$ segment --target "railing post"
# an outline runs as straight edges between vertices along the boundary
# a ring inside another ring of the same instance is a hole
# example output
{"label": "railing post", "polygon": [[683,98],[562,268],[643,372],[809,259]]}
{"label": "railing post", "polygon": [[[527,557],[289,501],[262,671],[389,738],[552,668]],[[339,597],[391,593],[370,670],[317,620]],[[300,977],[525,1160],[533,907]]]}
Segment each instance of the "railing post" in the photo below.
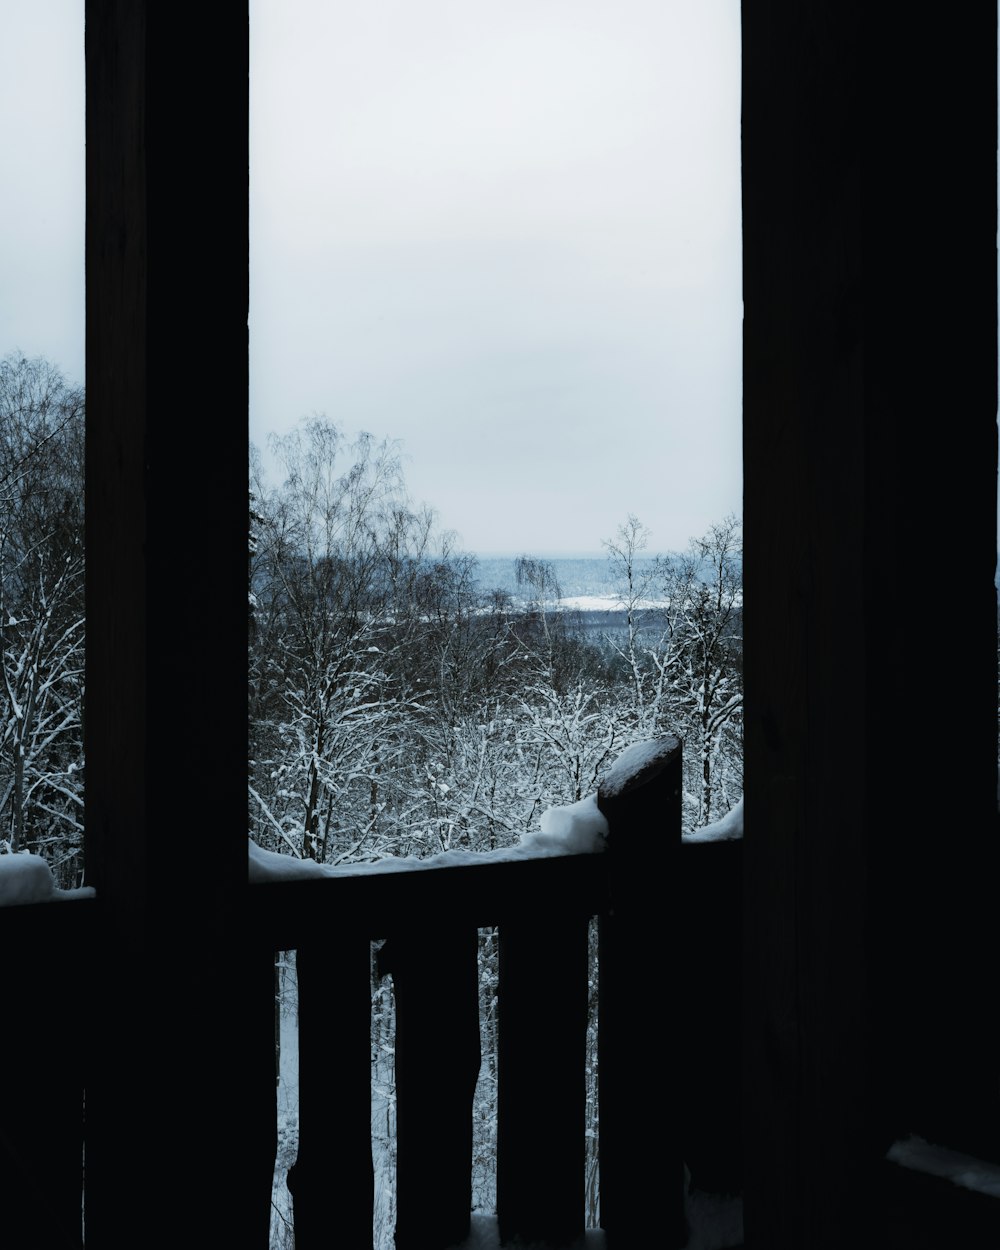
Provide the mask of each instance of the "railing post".
{"label": "railing post", "polygon": [[[681,833],[680,817],[682,748],[679,739],[670,736],[629,748],[600,785],[597,804],[608,821],[609,910],[599,919],[599,1124],[601,1221],[611,1250],[644,1244],[653,1232],[668,1230],[664,1246],[682,1246],[686,1239],[683,1200],[683,1177],[676,1086],[682,1075],[667,1057],[672,1049],[668,1034],[683,1031],[682,1004],[677,1004],[675,970],[679,948],[676,899]],[[662,1021],[666,1007],[666,1055],[654,1053],[645,1032],[648,1021]]]}
{"label": "railing post", "polygon": [[682,1033],[688,1044],[684,1058],[685,1077],[680,1086],[680,1139],[694,1189],[709,1193],[735,1195],[743,1190],[742,1123],[742,994],[743,840],[739,839],[684,843],[679,867],[682,884],[678,913],[683,953],[674,983],[686,1017]]}
{"label": "railing post", "polygon": [[555,898],[550,912],[523,920],[506,922],[499,926],[497,1181],[498,1219],[501,1240],[564,1246],[581,1239],[584,1231],[585,1075],[588,988],[588,916],[584,910],[566,911]]}
{"label": "railing post", "polygon": [[480,1062],[477,949],[476,929],[432,924],[390,937],[380,952],[379,970],[392,975],[396,1016],[395,1061],[397,1161],[396,1219],[395,1250],[442,1250],[465,1240],[469,1236],[471,1205],[472,1109]]}
{"label": "railing post", "polygon": [[340,1244],[353,1250],[371,1250],[373,1234],[374,1179],[371,1146],[371,980],[369,939],[334,930],[328,944],[305,943],[297,953],[299,1020],[299,1147],[297,1161],[289,1173],[297,1250]]}
{"label": "railing post", "polygon": [[81,1210],[83,1175],[85,1055],[88,1037],[94,1025],[85,976],[95,960],[96,904],[89,901],[74,901],[0,907],[0,944],[5,953],[0,992],[7,1013],[0,1046],[5,1085],[0,1105],[0,1245],[38,1250],[72,1250],[82,1245]]}

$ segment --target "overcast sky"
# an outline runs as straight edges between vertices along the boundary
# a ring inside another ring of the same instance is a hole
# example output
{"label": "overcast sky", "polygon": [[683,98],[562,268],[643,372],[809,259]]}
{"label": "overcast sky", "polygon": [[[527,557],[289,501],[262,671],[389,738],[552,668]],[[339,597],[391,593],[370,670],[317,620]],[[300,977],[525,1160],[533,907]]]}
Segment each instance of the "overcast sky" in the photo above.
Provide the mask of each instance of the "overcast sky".
{"label": "overcast sky", "polygon": [[72,383],[84,382],[84,91],[83,0],[0,0],[0,301],[0,358],[18,349],[30,356],[43,356],[59,366]]}
{"label": "overcast sky", "polygon": [[[409,486],[472,551],[595,552],[631,511],[651,528],[654,549],[677,548],[741,505],[741,296],[739,150],[739,0],[258,0],[251,0],[251,189],[250,434],[256,444],[313,413],[324,413],[351,434],[361,429],[402,441]],[[73,381],[83,380],[83,0],[3,0],[0,105],[4,193],[0,198],[0,356],[16,348],[53,359]]]}
{"label": "overcast sky", "polygon": [[352,5],[311,0],[251,0],[251,437],[257,442],[312,412],[404,442],[409,488],[475,551],[595,551],[633,511],[653,530],[653,545],[674,548],[742,505],[739,0],[372,0]]}

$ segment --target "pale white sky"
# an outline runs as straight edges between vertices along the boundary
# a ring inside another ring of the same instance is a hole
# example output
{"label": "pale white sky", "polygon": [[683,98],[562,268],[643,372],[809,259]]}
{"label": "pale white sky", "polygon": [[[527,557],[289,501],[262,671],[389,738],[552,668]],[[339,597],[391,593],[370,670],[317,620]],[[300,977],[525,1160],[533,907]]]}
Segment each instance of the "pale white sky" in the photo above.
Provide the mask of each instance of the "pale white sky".
{"label": "pale white sky", "polygon": [[653,547],[678,547],[742,504],[739,0],[369,0],[362,4],[251,0],[251,436],[256,443],[316,411],[345,426],[403,440],[411,492],[432,505],[471,551],[595,551],[633,511],[652,529]]}
{"label": "pale white sky", "polygon": [[83,0],[0,0],[0,301],[0,358],[15,350],[49,359],[74,383],[84,382],[84,207],[85,181]]}
{"label": "pale white sky", "polygon": [[[632,511],[651,528],[654,549],[676,548],[741,505],[741,313],[739,145],[739,0],[321,0],[251,0],[251,190],[250,431],[255,443],[317,411],[345,427],[402,440],[411,491],[474,551],[596,551]],[[0,158],[5,176],[0,208],[0,356],[17,349],[49,357],[75,382],[84,372],[84,159],[83,0],[4,0],[0,59]]]}

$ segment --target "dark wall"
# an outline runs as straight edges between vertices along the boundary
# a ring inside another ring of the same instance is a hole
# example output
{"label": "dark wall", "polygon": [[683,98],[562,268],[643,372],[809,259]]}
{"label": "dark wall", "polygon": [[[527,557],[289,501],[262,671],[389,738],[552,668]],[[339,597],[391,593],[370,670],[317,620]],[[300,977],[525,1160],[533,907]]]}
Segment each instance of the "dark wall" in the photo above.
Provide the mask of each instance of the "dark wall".
{"label": "dark wall", "polygon": [[996,13],[987,7],[930,24],[888,22],[840,3],[743,5],[744,362],[746,797],[746,1033],[747,1245],[782,1247],[846,1245],[887,1143],[908,1131],[996,1150],[999,1115],[994,1015],[996,810]]}

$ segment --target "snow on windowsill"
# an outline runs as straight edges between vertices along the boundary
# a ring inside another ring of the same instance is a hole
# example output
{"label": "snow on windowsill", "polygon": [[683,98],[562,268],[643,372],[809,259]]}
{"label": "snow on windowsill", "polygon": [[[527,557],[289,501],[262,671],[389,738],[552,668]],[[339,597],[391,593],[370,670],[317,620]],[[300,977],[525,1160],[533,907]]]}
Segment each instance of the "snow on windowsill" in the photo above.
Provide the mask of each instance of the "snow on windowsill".
{"label": "snow on windowsill", "polygon": [[0,854],[0,907],[89,898],[96,897],[96,892],[93,886],[67,890],[56,888],[48,862],[40,856],[24,852]]}

